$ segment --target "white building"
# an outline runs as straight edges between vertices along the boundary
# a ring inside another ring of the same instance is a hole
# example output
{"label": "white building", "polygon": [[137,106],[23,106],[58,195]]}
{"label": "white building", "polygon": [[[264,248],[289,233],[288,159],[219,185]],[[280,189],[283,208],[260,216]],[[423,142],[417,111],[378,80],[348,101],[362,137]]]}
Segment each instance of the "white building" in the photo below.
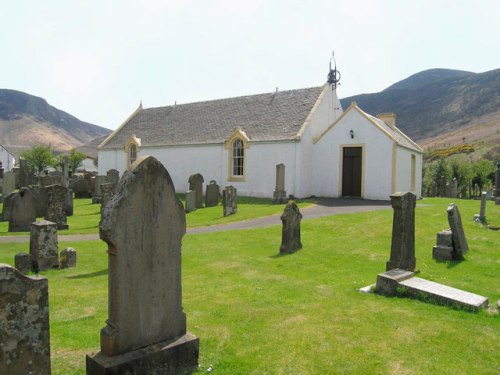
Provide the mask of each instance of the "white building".
{"label": "white building", "polygon": [[220,186],[231,185],[237,188],[239,195],[272,197],[276,182],[276,164],[285,164],[285,191],[297,197],[358,197],[368,199],[387,200],[394,191],[409,191],[421,196],[422,149],[395,126],[395,114],[385,114],[374,117],[364,112],[354,103],[343,113],[334,85],[328,83],[321,87],[285,91],[187,104],[145,109],[141,106],[99,146],[98,174],[103,175],[110,169],[118,169],[121,175],[136,158],[151,155],[161,161],[168,170],[178,193],[188,190],[188,179],[191,174],[202,173],[206,184],[215,179]]}
{"label": "white building", "polygon": [[4,169],[4,172],[11,171],[13,168],[15,164],[15,158],[14,153],[9,150],[4,146],[0,144],[0,167]]}

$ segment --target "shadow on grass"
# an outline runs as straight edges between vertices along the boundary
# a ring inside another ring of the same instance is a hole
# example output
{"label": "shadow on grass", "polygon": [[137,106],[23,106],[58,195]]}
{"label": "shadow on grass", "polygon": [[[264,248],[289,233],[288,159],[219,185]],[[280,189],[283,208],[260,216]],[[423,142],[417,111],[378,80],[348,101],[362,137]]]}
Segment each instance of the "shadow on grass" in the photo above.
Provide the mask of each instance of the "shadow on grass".
{"label": "shadow on grass", "polygon": [[466,260],[463,258],[449,261],[451,260],[436,260],[436,263],[445,263],[447,264],[447,268],[450,269],[455,267],[459,265]]}
{"label": "shadow on grass", "polygon": [[85,274],[81,274],[72,276],[66,276],[67,279],[83,279],[90,278],[107,275],[108,273],[108,269],[104,269],[104,270],[94,272]]}

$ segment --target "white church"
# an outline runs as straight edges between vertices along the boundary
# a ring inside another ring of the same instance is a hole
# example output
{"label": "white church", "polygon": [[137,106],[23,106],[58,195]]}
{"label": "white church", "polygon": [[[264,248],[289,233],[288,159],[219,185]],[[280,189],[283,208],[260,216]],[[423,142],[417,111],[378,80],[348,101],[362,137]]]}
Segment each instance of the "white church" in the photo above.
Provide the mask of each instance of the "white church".
{"label": "white church", "polygon": [[380,114],[376,117],[366,113],[353,102],[344,112],[337,96],[336,70],[331,70],[327,84],[320,87],[308,88],[146,109],[141,106],[118,128],[100,144],[98,155],[98,174],[103,175],[110,169],[117,169],[121,174],[139,157],[151,155],[161,161],[170,174],[177,192],[186,192],[189,176],[196,173],[202,174],[206,185],[213,179],[221,186],[234,185],[239,195],[272,198],[276,185],[276,165],[285,164],[285,192],[298,198],[311,197],[353,197],[386,201],[393,192],[410,191],[420,197],[421,193],[423,150],[397,127],[395,114]]}

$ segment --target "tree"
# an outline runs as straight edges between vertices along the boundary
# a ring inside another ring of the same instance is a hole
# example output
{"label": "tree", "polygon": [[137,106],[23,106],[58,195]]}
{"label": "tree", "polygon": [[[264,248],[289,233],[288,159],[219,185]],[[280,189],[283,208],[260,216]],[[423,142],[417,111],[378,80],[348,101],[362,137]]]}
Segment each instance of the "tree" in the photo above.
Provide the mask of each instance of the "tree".
{"label": "tree", "polygon": [[482,159],[473,164],[473,181],[472,179],[473,185],[477,183],[481,191],[485,190],[488,184],[488,183],[492,183],[492,178],[495,172],[495,167],[493,161]]}
{"label": "tree", "polygon": [[84,161],[86,159],[86,155],[80,152],[79,152],[74,148],[72,149],[71,149],[68,157],[69,169],[72,173],[75,173],[76,169],[80,167],[83,163],[83,159]]}
{"label": "tree", "polygon": [[50,146],[40,145],[35,145],[29,150],[24,151],[19,154],[25,159],[30,170],[40,173],[49,166],[53,164],[52,156]]}

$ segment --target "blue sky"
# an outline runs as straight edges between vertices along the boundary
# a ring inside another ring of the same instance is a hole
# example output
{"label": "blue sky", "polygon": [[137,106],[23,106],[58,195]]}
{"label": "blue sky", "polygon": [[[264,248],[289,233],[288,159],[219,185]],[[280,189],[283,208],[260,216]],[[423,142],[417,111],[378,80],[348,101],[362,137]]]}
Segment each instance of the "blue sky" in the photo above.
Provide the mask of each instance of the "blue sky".
{"label": "blue sky", "polygon": [[0,88],[14,89],[45,98],[49,103],[85,121],[113,129],[119,126],[137,107],[142,99],[144,108],[245,95],[321,85],[325,82],[330,58],[333,49],[342,78],[338,93],[341,98],[357,94],[381,91],[393,83],[425,69],[444,68],[481,72],[500,68],[500,3],[496,0],[371,0],[248,1],[240,0],[139,0],[135,1],[99,0],[21,0],[4,2],[0,12],[1,79]]}

